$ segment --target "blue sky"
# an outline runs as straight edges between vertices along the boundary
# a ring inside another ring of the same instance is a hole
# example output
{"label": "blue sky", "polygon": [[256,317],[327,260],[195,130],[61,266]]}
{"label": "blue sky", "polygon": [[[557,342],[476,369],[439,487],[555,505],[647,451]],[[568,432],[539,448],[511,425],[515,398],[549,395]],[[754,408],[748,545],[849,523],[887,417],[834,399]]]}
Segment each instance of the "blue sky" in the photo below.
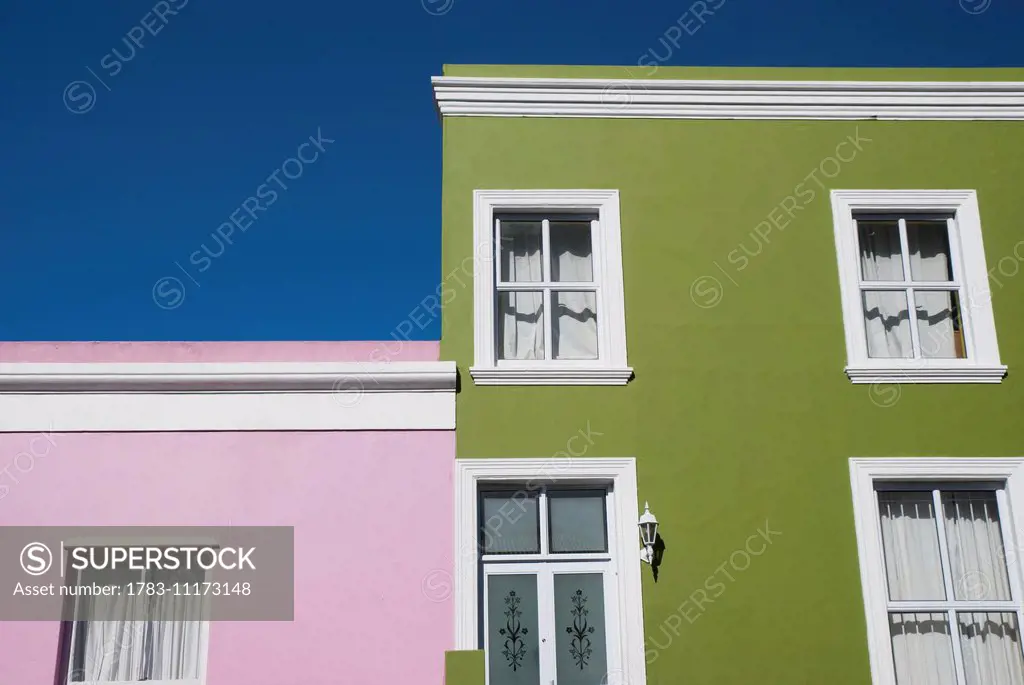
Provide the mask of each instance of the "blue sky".
{"label": "blue sky", "polygon": [[[386,340],[440,281],[440,130],[428,81],[446,63],[635,64],[658,40],[692,3],[559,0],[388,0],[373,2],[182,0],[88,3],[3,0],[0,9],[0,161],[0,340]],[[817,66],[1024,66],[1024,7],[1019,0],[726,0],[694,35],[685,35],[667,65]],[[438,339],[440,323],[436,318],[411,333],[413,339]],[[223,247],[210,237],[234,215],[236,226]],[[260,210],[242,203],[260,193],[265,203]]]}

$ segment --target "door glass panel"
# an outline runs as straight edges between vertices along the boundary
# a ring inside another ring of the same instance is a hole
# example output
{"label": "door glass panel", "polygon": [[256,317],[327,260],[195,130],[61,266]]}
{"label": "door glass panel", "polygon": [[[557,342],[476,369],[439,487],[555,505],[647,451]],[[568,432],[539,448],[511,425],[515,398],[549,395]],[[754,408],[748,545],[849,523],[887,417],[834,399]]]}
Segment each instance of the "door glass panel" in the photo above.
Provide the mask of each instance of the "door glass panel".
{"label": "door glass panel", "polygon": [[537,577],[532,574],[515,575],[489,575],[488,580],[486,618],[488,643],[487,656],[490,685],[538,685],[540,678],[538,639],[539,635],[538,624]]}
{"label": "door glass panel", "polygon": [[549,492],[550,546],[552,553],[599,552],[607,552],[606,533],[605,492],[601,491]]}
{"label": "door glass panel", "polygon": [[597,573],[581,574],[559,574],[554,576],[556,671],[558,685],[599,685],[607,682],[607,636],[604,600],[603,574]]}
{"label": "door glass panel", "polygon": [[482,496],[481,539],[481,549],[484,554],[533,553],[540,553],[537,496],[520,491],[515,493],[487,493]]}

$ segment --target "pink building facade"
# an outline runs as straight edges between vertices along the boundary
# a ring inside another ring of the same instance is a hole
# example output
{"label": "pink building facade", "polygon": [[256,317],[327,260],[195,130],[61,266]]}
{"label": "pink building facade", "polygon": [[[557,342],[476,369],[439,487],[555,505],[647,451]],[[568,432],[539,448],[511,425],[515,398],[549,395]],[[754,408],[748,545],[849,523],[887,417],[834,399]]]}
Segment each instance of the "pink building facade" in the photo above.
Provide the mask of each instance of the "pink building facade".
{"label": "pink building facade", "polygon": [[[199,684],[276,685],[334,683],[442,683],[445,651],[452,648],[452,476],[455,454],[455,364],[439,362],[437,343],[381,343],[0,343],[0,526],[294,526],[294,622],[211,622]],[[59,660],[60,622],[0,622],[0,683],[7,685],[64,685],[68,678]]]}

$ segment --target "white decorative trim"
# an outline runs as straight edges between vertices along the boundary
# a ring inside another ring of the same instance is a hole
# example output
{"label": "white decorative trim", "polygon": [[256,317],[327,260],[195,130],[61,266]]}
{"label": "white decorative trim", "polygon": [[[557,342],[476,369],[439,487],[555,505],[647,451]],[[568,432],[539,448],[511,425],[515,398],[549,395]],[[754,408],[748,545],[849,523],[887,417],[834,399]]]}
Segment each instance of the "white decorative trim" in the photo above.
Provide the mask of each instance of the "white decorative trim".
{"label": "white decorative trim", "polygon": [[471,367],[469,371],[476,385],[542,385],[546,386],[561,385],[626,385],[634,372],[630,367],[616,368],[586,367],[579,368],[521,369],[502,369]]}
{"label": "white decorative trim", "polygon": [[550,481],[583,481],[612,483],[613,493],[610,515],[609,548],[615,555],[618,570],[621,667],[621,683],[643,685],[646,681],[642,595],[641,588],[641,563],[638,557],[638,534],[636,524],[639,514],[635,462],[633,458],[604,458],[540,459],[513,458],[509,459],[456,459],[455,490],[455,561],[454,568],[455,650],[479,650],[478,576],[479,570],[477,493],[481,483],[508,481],[530,485]]}
{"label": "white decorative trim", "polygon": [[436,76],[432,78],[436,105],[442,116],[646,118],[703,119],[827,119],[954,120],[1024,120],[1024,82],[783,81],[759,80],[685,80],[514,78]]}
{"label": "white decorative trim", "polygon": [[[1008,368],[1001,364],[992,309],[977,193],[973,190],[831,190],[831,197],[847,354],[846,374],[855,383],[1000,383]],[[859,277],[860,262],[854,213],[860,211],[927,212],[949,212],[955,215],[956,235],[950,234],[950,244],[956,268],[960,274],[961,310],[968,359],[872,359],[868,355]]]}
{"label": "white decorative trim", "polygon": [[908,369],[861,367],[847,366],[845,371],[849,379],[855,384],[906,383],[925,384],[985,383],[996,384],[1001,383],[1007,372],[1005,364],[1000,366],[936,367]]}
{"label": "white decorative trim", "polygon": [[[886,607],[887,582],[885,576],[878,508],[874,487],[875,480],[896,481],[1005,481],[1010,501],[1011,523],[1015,538],[1003,542],[1011,549],[1017,549],[1024,526],[1024,458],[850,458],[849,463],[860,571],[866,616],[871,674],[874,685],[896,685]],[[1012,573],[1021,574],[1022,564],[1008,570]]]}
{"label": "white decorative trim", "polygon": [[[624,385],[633,373],[627,361],[621,243],[619,191],[613,190],[560,189],[518,190],[474,190],[474,340],[475,362],[469,373],[476,383],[483,385]],[[593,237],[594,275],[601,288],[598,306],[599,360],[577,361],[500,361],[496,360],[495,263],[495,243],[494,216],[496,212],[517,210],[592,211],[598,214],[597,231]]]}
{"label": "white decorative trim", "polygon": [[334,363],[275,362],[239,363],[0,363],[0,432],[291,430],[450,430],[455,428],[455,388],[456,370],[454,362]]}

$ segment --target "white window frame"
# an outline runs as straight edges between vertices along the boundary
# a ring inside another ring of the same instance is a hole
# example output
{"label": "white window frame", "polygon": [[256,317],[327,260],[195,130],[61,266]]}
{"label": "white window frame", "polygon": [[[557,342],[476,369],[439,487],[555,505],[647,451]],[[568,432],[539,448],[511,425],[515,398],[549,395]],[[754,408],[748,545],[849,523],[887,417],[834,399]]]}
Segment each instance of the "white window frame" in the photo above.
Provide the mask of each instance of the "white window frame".
{"label": "white window frame", "polygon": [[[62,564],[67,565],[63,558],[64,553],[79,547],[125,547],[153,545],[162,546],[219,546],[218,542],[211,538],[165,538],[155,542],[152,538],[133,538],[127,537],[101,538],[72,538],[62,544]],[[207,677],[211,620],[200,621],[200,646],[197,678],[130,681],[116,681],[120,683],[145,683],[145,685],[206,685]],[[62,685],[118,685],[109,681],[70,681],[73,671],[73,643],[78,621],[72,621],[67,636],[71,642],[67,654],[67,668],[63,676]],[[204,572],[205,582],[214,582],[214,571],[211,569]],[[72,615],[77,615],[78,596],[72,600],[74,609]],[[77,571],[79,579],[82,571]],[[208,596],[208,601],[213,598]]]}
{"label": "white window frame", "polygon": [[[631,458],[598,458],[548,459],[515,458],[511,459],[456,459],[455,504],[455,561],[454,566],[455,650],[481,650],[480,602],[482,575],[480,564],[478,499],[481,488],[504,484],[549,485],[551,489],[566,485],[610,485],[607,509],[608,523],[608,554],[588,556],[610,556],[614,570],[605,576],[616,583],[615,593],[607,593],[606,615],[618,619],[618,663],[608,662],[609,672],[607,681],[609,685],[643,685],[646,681],[642,596],[637,525],[638,513],[635,460]],[[559,554],[559,558],[578,556]],[[510,555],[500,555],[512,562]]]}
{"label": "white window frame", "polygon": [[[832,190],[831,195],[847,353],[846,373],[853,383],[1000,383],[1006,372],[1006,367],[1000,363],[982,235],[977,193],[973,190]],[[956,218],[950,225],[949,239],[955,284],[960,293],[960,307],[964,339],[968,355],[966,359],[881,359],[868,356],[860,281],[860,261],[855,213],[950,213]]]}
{"label": "white window frame", "polygon": [[[874,685],[897,685],[888,622],[889,602],[881,533],[881,525],[875,491],[875,482],[942,483],[961,484],[972,481],[1005,482],[1005,502],[1000,502],[1001,514],[1008,512],[1008,516],[1001,518],[1004,542],[1007,548],[1008,572],[1015,597],[1021,597],[1020,590],[1024,585],[1024,564],[1011,553],[1020,548],[1024,531],[1024,458],[852,458],[849,462],[860,570],[867,628],[871,674]],[[950,628],[952,642],[959,640],[958,627],[953,624]]]}
{"label": "white window frame", "polygon": [[[474,190],[474,364],[469,373],[477,385],[625,385],[633,373],[627,363],[619,199],[619,190]],[[496,244],[495,227],[496,215],[527,211],[562,213],[582,212],[596,214],[598,218],[592,225],[594,283],[597,287],[598,360],[497,360],[496,333]]]}

